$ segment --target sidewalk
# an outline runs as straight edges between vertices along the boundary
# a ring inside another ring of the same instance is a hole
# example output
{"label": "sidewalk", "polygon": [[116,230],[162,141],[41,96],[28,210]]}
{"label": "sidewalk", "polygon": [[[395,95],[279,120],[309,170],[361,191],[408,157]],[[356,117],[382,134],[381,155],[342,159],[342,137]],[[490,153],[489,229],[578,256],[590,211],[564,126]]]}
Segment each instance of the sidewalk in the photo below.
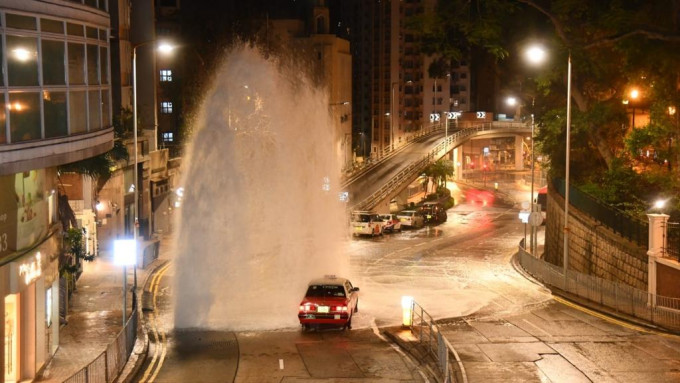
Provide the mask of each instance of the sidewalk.
{"label": "sidewalk", "polygon": [[[53,357],[33,381],[61,383],[96,359],[116,337],[122,329],[123,283],[123,272],[121,267],[113,264],[113,254],[111,249],[100,249],[99,255],[91,262],[84,262],[82,275],[78,280],[69,305],[67,324],[61,326],[59,334],[59,348]],[[140,297],[146,279],[159,263],[163,263],[170,259],[169,250],[172,236],[162,237],[159,252],[159,257],[145,269],[137,269],[137,292]],[[129,292],[134,282],[133,269],[127,267],[127,286]],[[127,318],[131,315],[132,295],[128,293],[126,308]]]}

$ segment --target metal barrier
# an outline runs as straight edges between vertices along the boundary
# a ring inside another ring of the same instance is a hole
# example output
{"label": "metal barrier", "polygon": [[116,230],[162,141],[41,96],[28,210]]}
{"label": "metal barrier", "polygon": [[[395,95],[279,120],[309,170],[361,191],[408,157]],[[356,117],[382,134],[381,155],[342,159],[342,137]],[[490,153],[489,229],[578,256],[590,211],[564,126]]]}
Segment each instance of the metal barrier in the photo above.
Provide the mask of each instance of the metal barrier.
{"label": "metal barrier", "polygon": [[436,361],[441,375],[445,383],[456,382],[467,383],[467,377],[462,363],[456,351],[444,336],[430,314],[425,311],[424,308],[414,301],[412,301],[411,312],[411,323],[410,327],[411,333],[415,335],[420,343],[426,348],[428,352]]}
{"label": "metal barrier", "polygon": [[119,333],[114,341],[108,345],[105,351],[100,354],[89,364],[64,381],[64,383],[109,383],[114,382],[123,369],[132,350],[135,343],[138,324],[138,311],[135,307],[125,326]]}
{"label": "metal barrier", "polygon": [[502,129],[524,133],[530,129],[526,124],[520,123],[501,123],[496,122],[481,124],[475,127],[459,130],[454,132],[441,141],[427,154],[420,159],[410,164],[399,172],[388,182],[370,196],[350,208],[350,210],[369,210],[382,200],[386,198],[410,180],[414,179],[425,168],[430,164],[436,161],[448,152],[461,144],[470,137],[486,133],[492,133]]}
{"label": "metal barrier", "polygon": [[523,248],[519,246],[519,258],[522,268],[538,280],[545,284],[611,309],[616,313],[628,315],[669,330],[680,331],[680,299],[656,295],[627,285],[571,270],[568,271],[566,277],[562,268],[537,258],[530,254]]}
{"label": "metal barrier", "polygon": [[663,251],[666,256],[674,258],[675,260],[680,261],[680,223],[676,222],[666,222],[665,224],[666,228],[664,232],[666,236],[664,243]]}

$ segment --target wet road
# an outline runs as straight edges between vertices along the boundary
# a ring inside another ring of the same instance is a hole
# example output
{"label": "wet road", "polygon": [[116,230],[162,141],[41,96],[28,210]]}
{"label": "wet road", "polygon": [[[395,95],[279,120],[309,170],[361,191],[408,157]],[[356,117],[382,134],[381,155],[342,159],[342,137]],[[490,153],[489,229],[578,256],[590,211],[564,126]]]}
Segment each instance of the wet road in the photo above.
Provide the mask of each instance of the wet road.
{"label": "wet road", "polygon": [[465,202],[450,209],[447,223],[373,238],[348,239],[353,283],[361,287],[360,308],[351,331],[329,330],[302,333],[298,328],[264,332],[173,332],[171,311],[173,270],[169,268],[158,281],[157,308],[148,322],[157,324],[147,363],[138,380],[145,382],[289,382],[304,381],[327,382],[363,382],[424,381],[423,371],[379,335],[378,327],[397,325],[401,316],[400,299],[402,295],[411,295],[436,318],[442,319],[443,333],[459,352],[470,382],[680,382],[680,342],[677,337],[660,335],[605,319],[554,299],[547,290],[525,278],[512,266],[511,259],[524,232],[524,226],[518,222],[516,204],[496,199],[493,203]]}

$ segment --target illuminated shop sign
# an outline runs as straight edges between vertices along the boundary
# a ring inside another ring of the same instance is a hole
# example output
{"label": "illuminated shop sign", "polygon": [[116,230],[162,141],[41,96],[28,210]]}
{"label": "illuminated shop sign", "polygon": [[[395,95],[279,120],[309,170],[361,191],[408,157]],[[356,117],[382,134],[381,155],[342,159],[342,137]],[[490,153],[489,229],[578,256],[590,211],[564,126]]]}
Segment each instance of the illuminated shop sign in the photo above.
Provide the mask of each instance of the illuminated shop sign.
{"label": "illuminated shop sign", "polygon": [[36,280],[42,273],[41,256],[40,252],[37,252],[34,257],[34,261],[23,263],[19,266],[19,276],[24,278],[26,285],[28,285],[32,282]]}

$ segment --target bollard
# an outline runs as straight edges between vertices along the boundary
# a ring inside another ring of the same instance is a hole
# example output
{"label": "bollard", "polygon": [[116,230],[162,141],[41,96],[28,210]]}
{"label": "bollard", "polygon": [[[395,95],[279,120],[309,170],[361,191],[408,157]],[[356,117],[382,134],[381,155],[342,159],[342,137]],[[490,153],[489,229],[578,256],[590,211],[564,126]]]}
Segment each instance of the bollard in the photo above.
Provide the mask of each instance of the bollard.
{"label": "bollard", "polygon": [[402,296],[401,302],[402,306],[402,327],[409,327],[412,325],[413,303],[413,297],[409,296]]}

